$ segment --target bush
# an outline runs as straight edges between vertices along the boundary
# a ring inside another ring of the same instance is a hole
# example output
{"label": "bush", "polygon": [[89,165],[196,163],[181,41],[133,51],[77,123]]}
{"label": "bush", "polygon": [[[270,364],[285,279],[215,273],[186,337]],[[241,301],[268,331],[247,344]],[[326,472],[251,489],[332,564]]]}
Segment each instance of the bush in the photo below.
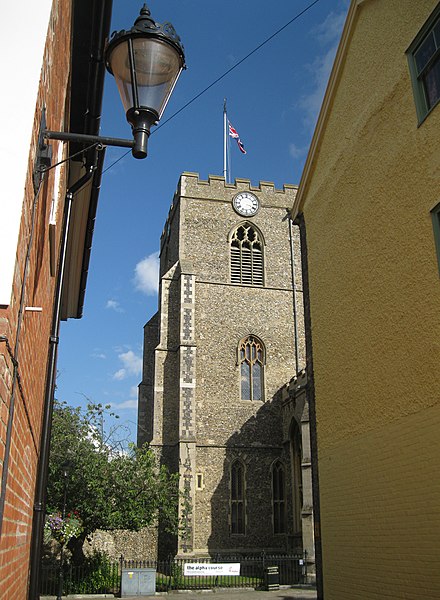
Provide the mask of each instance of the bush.
{"label": "bush", "polygon": [[114,562],[105,554],[101,552],[96,552],[87,558],[81,567],[70,566],[66,579],[65,591],[69,594],[106,593],[113,593],[119,591],[120,581],[119,568],[119,564]]}

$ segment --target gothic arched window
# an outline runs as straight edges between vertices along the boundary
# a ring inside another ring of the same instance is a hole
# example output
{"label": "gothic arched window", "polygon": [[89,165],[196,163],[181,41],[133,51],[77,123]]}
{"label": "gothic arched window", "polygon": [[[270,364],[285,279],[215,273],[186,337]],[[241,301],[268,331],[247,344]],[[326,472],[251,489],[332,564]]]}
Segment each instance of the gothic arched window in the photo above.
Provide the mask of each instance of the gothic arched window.
{"label": "gothic arched window", "polygon": [[238,351],[238,357],[240,368],[241,394],[241,400],[264,401],[264,373],[265,355],[263,343],[259,339],[254,336],[250,336],[241,341]]}
{"label": "gothic arched window", "polygon": [[264,282],[263,273],[263,242],[261,236],[255,227],[249,223],[245,222],[237,227],[232,235],[230,244],[231,270],[231,282],[237,284],[246,284],[256,286],[263,286]]}
{"label": "gothic arched window", "polygon": [[231,534],[245,534],[245,473],[244,466],[240,460],[235,460],[231,466],[230,506],[231,514]]}
{"label": "gothic arched window", "polygon": [[272,492],[273,514],[273,522],[274,534],[278,534],[285,533],[286,529],[285,508],[285,474],[284,467],[280,461],[276,461],[272,468]]}

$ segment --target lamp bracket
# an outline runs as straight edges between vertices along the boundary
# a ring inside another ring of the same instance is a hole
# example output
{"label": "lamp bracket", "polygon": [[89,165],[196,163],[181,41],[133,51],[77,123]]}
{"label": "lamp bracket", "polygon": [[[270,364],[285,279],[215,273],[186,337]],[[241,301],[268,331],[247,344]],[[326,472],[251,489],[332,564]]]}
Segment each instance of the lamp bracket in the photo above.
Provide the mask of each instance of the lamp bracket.
{"label": "lamp bracket", "polygon": [[102,149],[105,146],[115,146],[129,148],[133,148],[135,144],[135,140],[130,140],[117,138],[84,134],[77,134],[69,132],[58,132],[47,130],[46,126],[45,109],[43,109],[41,119],[37,150],[34,163],[33,175],[34,193],[38,190],[45,172],[51,169],[52,157],[52,148],[48,141],[51,140],[57,140],[65,142],[71,142],[82,143],[91,145],[96,144],[98,149]]}
{"label": "lamp bracket", "polygon": [[50,168],[52,159],[52,147],[46,143],[44,133],[46,129],[46,110],[44,106],[41,115],[39,132],[36,153],[34,161],[33,176],[34,193],[36,193],[42,181],[44,174],[44,172]]}
{"label": "lamp bracket", "polygon": [[113,146],[131,148],[134,146],[134,140],[130,140],[118,138],[101,136],[97,136],[85,134],[78,134],[70,132],[56,132],[45,129],[43,132],[43,137],[47,140],[57,140],[67,142],[72,142],[93,144],[94,143],[100,144],[103,146]]}

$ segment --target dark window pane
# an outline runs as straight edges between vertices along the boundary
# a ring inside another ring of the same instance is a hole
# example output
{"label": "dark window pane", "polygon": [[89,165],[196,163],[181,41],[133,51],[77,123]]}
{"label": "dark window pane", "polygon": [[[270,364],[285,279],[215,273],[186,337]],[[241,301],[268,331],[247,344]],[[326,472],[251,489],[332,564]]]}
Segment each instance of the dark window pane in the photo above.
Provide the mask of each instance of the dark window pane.
{"label": "dark window pane", "polygon": [[429,68],[424,77],[425,86],[428,106],[430,109],[439,100],[440,96],[440,55],[435,63]]}
{"label": "dark window pane", "polygon": [[415,52],[414,57],[418,73],[420,73],[426,65],[435,52],[436,48],[433,32],[431,31],[427,37],[423,42],[417,51]]}
{"label": "dark window pane", "polygon": [[278,508],[276,504],[274,507],[274,533],[279,533],[279,519]]}
{"label": "dark window pane", "polygon": [[237,484],[237,500],[241,500],[243,497],[243,483],[242,478],[243,480],[242,470],[240,466],[237,466],[236,470]]}
{"label": "dark window pane", "polygon": [[273,475],[274,485],[274,492],[273,496],[276,501],[281,499],[280,477],[280,472],[279,465],[277,468],[277,465],[274,469]]}
{"label": "dark window pane", "polygon": [[262,400],[262,395],[261,366],[259,363],[255,363],[252,368],[253,369],[252,373],[253,377],[253,388],[252,392],[253,400]]}
{"label": "dark window pane", "polygon": [[244,518],[243,503],[241,502],[237,504],[237,533],[244,533]]}
{"label": "dark window pane", "polygon": [[281,502],[279,508],[280,508],[279,521],[279,533],[284,533],[285,531],[285,517],[284,502]]}
{"label": "dark window pane", "polygon": [[231,527],[232,533],[237,533],[237,506],[234,502],[231,508]]}
{"label": "dark window pane", "polygon": [[244,533],[244,471],[242,466],[239,462],[235,462],[231,468],[231,532],[235,534]]}
{"label": "dark window pane", "polygon": [[280,464],[280,468],[278,473],[279,477],[279,484],[280,494],[280,498],[283,498],[284,482],[284,471]]}
{"label": "dark window pane", "polygon": [[433,30],[437,49],[440,48],[440,19],[436,24]]}
{"label": "dark window pane", "polygon": [[241,363],[241,398],[244,400],[250,400],[250,366],[246,363]]}
{"label": "dark window pane", "polygon": [[285,533],[285,509],[284,486],[284,470],[283,465],[278,461],[274,466],[272,471],[273,485],[273,513],[274,533]]}

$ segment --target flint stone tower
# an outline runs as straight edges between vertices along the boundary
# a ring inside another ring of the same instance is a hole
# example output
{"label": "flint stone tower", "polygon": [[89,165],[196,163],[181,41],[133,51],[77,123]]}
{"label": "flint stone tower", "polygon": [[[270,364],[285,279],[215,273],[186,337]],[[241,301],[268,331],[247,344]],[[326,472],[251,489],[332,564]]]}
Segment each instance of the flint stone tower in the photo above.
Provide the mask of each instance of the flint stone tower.
{"label": "flint stone tower", "polygon": [[[301,438],[304,422],[308,433],[308,410],[303,401],[295,408],[295,397],[286,393],[286,384],[305,361],[299,235],[287,215],[296,195],[296,186],[287,185],[277,191],[272,183],[261,182],[255,189],[248,180],[237,179],[235,184],[227,184],[222,177],[211,176],[208,181],[201,181],[196,173],[183,173],[161,238],[159,311],[145,324],[143,378],[139,389],[138,443],[148,441],[172,471],[180,472],[182,499],[179,509],[184,528],[179,537],[165,545],[164,537],[159,545],[159,553],[197,556],[236,553],[299,551],[306,547],[313,560],[312,510],[302,515],[305,495],[311,508],[309,441],[305,438],[306,458],[301,456]],[[302,528],[307,531],[307,540],[302,540]],[[282,424],[286,414],[292,422]],[[294,279],[297,291],[294,303]]]}

